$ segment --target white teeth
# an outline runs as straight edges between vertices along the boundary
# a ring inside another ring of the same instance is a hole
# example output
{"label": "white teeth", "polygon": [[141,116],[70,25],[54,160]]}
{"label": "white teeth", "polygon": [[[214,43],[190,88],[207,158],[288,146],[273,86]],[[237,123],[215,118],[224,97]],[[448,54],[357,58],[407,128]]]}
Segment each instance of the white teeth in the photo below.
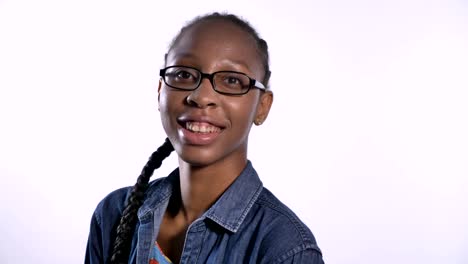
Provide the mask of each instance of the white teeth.
{"label": "white teeth", "polygon": [[192,122],[186,122],[186,129],[187,129],[193,132],[200,133],[209,133],[220,132],[221,129],[220,128],[206,123]]}

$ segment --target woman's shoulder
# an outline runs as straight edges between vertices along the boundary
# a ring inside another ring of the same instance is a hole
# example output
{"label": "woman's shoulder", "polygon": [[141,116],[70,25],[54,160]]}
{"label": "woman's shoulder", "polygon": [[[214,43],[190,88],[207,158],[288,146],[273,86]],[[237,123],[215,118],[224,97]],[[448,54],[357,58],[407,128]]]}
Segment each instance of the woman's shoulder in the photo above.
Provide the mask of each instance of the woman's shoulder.
{"label": "woman's shoulder", "polygon": [[[117,225],[124,210],[129,196],[132,190],[131,186],[115,190],[106,195],[98,204],[94,212],[91,220],[89,237],[85,263],[102,263],[109,258],[111,252],[113,247],[113,242],[115,239]],[[154,195],[165,178],[158,178],[150,183],[145,195]]]}
{"label": "woman's shoulder", "polygon": [[315,240],[310,230],[294,212],[287,206],[277,198],[274,194],[264,187],[256,202],[259,206],[259,210],[266,211],[264,212],[273,217],[278,222],[296,230],[302,239],[306,242],[309,241],[315,243]]}
{"label": "woman's shoulder", "polygon": [[[95,216],[97,221],[99,222],[104,215],[107,218],[119,217],[122,213],[125,208],[126,203],[127,199],[130,194],[132,190],[132,186],[126,186],[128,187],[123,187],[115,190],[106,195],[98,204],[95,210]],[[157,187],[160,182],[165,179],[164,176],[163,178],[159,178],[149,183],[148,192],[152,190]]]}
{"label": "woman's shoulder", "polygon": [[286,259],[303,254],[314,255],[321,260],[321,251],[317,244],[315,237],[309,228],[290,208],[283,203],[273,194],[268,189],[264,188],[256,201],[251,213],[252,217],[249,222],[251,221],[256,223],[260,230],[259,231],[262,235],[262,247],[268,249],[269,252],[273,252],[275,256],[271,256],[273,262]]}

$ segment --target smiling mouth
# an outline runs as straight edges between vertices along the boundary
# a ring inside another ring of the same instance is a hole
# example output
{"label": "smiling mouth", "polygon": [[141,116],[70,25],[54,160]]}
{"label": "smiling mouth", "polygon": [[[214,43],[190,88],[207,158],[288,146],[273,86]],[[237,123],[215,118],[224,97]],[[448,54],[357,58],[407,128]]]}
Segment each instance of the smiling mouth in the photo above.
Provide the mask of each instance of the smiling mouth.
{"label": "smiling mouth", "polygon": [[185,129],[195,133],[201,133],[205,134],[212,133],[217,133],[221,132],[222,129],[209,123],[203,122],[185,122]]}

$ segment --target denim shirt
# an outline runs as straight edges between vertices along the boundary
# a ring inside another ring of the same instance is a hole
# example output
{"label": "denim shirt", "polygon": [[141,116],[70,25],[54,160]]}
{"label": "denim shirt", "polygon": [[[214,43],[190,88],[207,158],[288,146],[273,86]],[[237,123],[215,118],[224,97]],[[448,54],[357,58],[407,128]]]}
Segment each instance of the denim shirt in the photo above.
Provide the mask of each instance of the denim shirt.
{"label": "denim shirt", "polygon": [[[211,207],[200,217],[191,224],[186,232],[186,236],[180,263],[305,263],[318,264],[323,262],[321,252],[312,233],[304,223],[287,207],[278,200],[271,192],[264,188],[256,172],[249,161],[245,169],[231,185]],[[138,221],[132,241],[132,246],[128,263],[136,264],[148,264],[150,254],[158,234],[160,225],[172,192],[174,184],[178,184],[179,172],[177,168],[167,177],[158,179],[150,183],[144,202],[138,212]],[[85,263],[94,264],[109,262],[118,223],[131,188],[127,187],[113,192],[101,201],[97,207],[92,217],[85,259]]]}

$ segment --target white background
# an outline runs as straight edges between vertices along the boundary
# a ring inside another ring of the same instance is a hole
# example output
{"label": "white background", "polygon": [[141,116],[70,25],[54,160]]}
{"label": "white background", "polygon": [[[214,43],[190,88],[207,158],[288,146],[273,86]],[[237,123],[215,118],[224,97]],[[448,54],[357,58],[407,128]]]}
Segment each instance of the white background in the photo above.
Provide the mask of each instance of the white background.
{"label": "white background", "polygon": [[[468,263],[468,3],[464,1],[420,1],[416,0],[378,1],[233,1],[106,1],[102,0],[58,1],[0,0],[0,174],[1,178],[0,263],[82,263],[91,215],[97,204],[107,193],[121,186],[132,185],[149,155],[165,138],[160,122],[156,99],[158,72],[170,41],[184,23],[197,15],[216,10],[228,10],[249,20],[269,43],[271,53],[272,87],[276,96],[272,111],[267,123],[252,130],[249,155],[266,186],[297,213],[313,231],[328,263],[372,264],[377,263]],[[174,154],[155,177],[164,176],[177,165]]]}

